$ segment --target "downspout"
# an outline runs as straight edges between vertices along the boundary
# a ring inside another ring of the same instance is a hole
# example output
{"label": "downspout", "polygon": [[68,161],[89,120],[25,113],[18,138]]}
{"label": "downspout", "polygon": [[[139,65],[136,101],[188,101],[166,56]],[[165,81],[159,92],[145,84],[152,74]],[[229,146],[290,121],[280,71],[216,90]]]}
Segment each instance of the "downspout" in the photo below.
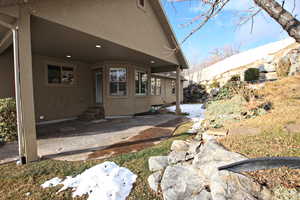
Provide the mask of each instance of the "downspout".
{"label": "downspout", "polygon": [[14,26],[0,20],[0,25],[4,26],[12,31],[13,35],[13,41],[14,61],[14,69],[15,89],[15,99],[16,103],[17,121],[18,140],[19,154],[19,160],[21,164],[26,164],[26,159],[24,151],[23,134],[22,106],[21,102],[20,81],[20,74],[19,53],[19,43],[18,26]]}

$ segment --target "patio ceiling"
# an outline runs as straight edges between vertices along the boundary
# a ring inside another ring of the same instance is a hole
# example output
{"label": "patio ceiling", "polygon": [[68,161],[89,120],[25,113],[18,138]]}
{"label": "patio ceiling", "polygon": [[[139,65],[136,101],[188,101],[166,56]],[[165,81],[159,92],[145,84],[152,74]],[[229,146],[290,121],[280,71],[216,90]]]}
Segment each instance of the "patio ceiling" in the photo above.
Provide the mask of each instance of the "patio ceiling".
{"label": "patio ceiling", "polygon": [[[71,55],[71,60],[77,60],[92,64],[103,61],[126,61],[150,66],[154,69],[162,70],[164,68],[166,69],[162,71],[167,71],[174,70],[174,64],[140,52],[130,49],[109,41],[86,34],[52,22],[36,17],[32,16],[31,24],[32,40],[32,51],[37,54],[47,56],[61,58],[66,58],[67,55]],[[96,48],[96,45],[101,45],[101,48]]]}

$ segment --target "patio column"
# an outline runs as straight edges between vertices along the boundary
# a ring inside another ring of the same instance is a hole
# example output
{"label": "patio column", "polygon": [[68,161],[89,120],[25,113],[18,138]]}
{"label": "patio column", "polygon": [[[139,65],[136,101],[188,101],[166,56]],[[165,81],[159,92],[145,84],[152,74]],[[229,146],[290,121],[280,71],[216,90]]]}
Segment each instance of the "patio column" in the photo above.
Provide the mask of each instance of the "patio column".
{"label": "patio column", "polygon": [[180,102],[181,81],[181,70],[180,66],[178,66],[176,72],[176,88],[175,93],[176,91],[176,114],[180,114],[181,113]]}
{"label": "patio column", "polygon": [[37,150],[36,127],[35,119],[34,98],[33,84],[32,65],[32,55],[31,42],[30,19],[30,15],[28,11],[27,7],[20,7],[19,19],[18,24],[18,31],[19,35],[18,40],[18,47],[19,57],[15,59],[19,59],[19,68],[20,98],[21,112],[20,112],[22,120],[21,124],[22,132],[21,142],[24,146],[26,162],[30,162],[38,160]]}

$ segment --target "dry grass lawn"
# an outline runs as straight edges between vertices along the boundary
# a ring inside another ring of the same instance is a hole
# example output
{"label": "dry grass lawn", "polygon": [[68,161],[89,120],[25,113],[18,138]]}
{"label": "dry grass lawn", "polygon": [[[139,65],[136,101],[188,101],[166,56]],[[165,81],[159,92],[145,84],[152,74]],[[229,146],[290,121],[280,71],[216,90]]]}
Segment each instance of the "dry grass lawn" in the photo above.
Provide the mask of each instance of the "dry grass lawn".
{"label": "dry grass lawn", "polygon": [[[293,77],[289,77],[275,82],[269,82],[258,92],[265,97],[264,99],[271,102],[273,109],[266,114],[253,118],[243,120],[239,122],[234,122],[225,124],[226,128],[240,127],[247,128],[258,128],[262,131],[258,134],[244,134],[242,130],[239,134],[230,135],[220,140],[221,143],[227,148],[233,151],[238,152],[252,158],[256,157],[275,156],[295,156],[300,157],[300,80],[300,76]],[[292,170],[284,168],[276,169],[251,173],[256,179],[262,183],[266,184],[273,188],[279,185],[289,188],[300,188],[300,170]]]}
{"label": "dry grass lawn", "polygon": [[[183,140],[193,137],[185,132],[192,127],[190,122],[179,127],[176,131],[176,137],[167,138],[167,139],[154,146],[148,147],[146,145],[144,149],[137,152],[125,153],[111,158],[100,160],[91,160],[79,162],[73,162],[50,160],[46,160],[22,166],[18,166],[14,163],[0,165],[0,200],[50,200],[69,200],[73,199],[71,190],[64,191],[59,193],[55,193],[61,188],[59,186],[52,188],[43,189],[39,186],[45,182],[45,181],[55,177],[65,178],[67,176],[74,176],[95,165],[107,161],[112,161],[123,167],[129,168],[133,172],[138,175],[137,180],[132,191],[127,199],[130,200],[161,200],[162,198],[161,194],[154,193],[148,186],[147,179],[151,173],[148,168],[148,160],[150,156],[167,155],[170,151],[170,147],[173,141],[177,139],[181,139]],[[77,198],[74,199],[82,200],[87,199],[87,196],[83,197]]]}

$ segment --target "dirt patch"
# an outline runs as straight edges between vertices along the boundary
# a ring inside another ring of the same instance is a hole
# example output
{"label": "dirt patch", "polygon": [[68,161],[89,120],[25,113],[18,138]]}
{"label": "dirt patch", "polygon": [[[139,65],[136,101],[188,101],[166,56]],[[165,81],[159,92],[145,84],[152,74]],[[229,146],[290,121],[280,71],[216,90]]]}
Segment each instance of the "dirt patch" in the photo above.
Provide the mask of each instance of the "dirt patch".
{"label": "dirt patch", "polygon": [[179,124],[189,121],[187,120],[189,119],[182,117],[171,120],[167,122],[145,130],[140,132],[138,135],[132,137],[125,141],[118,143],[112,145],[102,150],[96,151],[90,154],[89,154],[88,158],[90,159],[101,158],[105,158],[121,154],[139,151],[145,148],[149,147],[154,146],[156,142],[167,139],[171,137],[173,132]]}

